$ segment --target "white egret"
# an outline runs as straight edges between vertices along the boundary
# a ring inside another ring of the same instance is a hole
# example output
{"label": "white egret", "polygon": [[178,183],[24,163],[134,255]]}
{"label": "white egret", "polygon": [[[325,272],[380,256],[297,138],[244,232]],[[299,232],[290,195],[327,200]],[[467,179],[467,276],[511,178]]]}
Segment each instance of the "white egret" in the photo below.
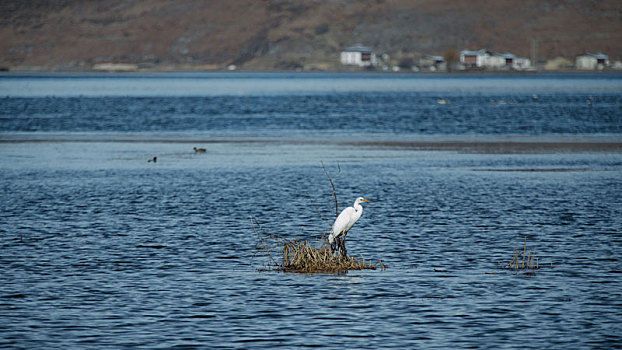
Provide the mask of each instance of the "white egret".
{"label": "white egret", "polygon": [[362,197],[358,197],[354,202],[353,206],[345,208],[339,215],[335,221],[330,232],[328,239],[329,243],[334,246],[335,241],[339,239],[342,235],[344,238],[347,233],[361,216],[363,211],[361,204],[363,202],[369,203],[370,202]]}

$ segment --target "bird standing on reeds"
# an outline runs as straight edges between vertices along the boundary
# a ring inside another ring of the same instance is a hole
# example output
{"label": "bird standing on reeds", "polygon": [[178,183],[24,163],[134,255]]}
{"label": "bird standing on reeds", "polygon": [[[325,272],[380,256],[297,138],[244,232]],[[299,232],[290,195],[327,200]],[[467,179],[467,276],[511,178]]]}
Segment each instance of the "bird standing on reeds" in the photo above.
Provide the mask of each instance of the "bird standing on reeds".
{"label": "bird standing on reeds", "polygon": [[345,250],[345,238],[348,232],[359,218],[361,217],[363,210],[361,203],[364,202],[368,203],[371,202],[359,196],[354,202],[353,206],[345,208],[338,216],[333,225],[328,238],[329,243],[333,251],[337,249],[341,251],[345,254],[348,254]]}

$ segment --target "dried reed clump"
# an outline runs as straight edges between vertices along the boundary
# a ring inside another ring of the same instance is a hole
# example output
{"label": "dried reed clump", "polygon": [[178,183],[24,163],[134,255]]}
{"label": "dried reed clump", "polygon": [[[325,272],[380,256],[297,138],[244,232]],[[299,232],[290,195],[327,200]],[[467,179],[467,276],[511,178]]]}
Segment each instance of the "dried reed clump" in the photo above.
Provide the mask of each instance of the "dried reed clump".
{"label": "dried reed clump", "polygon": [[348,255],[334,254],[328,246],[324,244],[318,249],[314,247],[307,241],[294,240],[285,242],[283,248],[283,255],[280,267],[281,270],[287,272],[312,273],[326,272],[330,273],[339,272],[346,272],[351,270],[376,269],[378,264],[383,271],[386,267],[381,261],[375,264],[362,258],[353,257]]}
{"label": "dried reed clump", "polygon": [[[378,268],[384,271],[387,267],[379,260],[376,264],[364,258],[353,257],[346,254],[336,254],[332,252],[330,246],[324,241],[320,248],[316,248],[308,240],[289,240],[277,235],[269,234],[253,219],[253,227],[258,237],[258,243],[255,248],[264,258],[263,264],[265,270],[273,270],[286,272],[307,273],[345,273],[352,270],[360,270],[367,269],[374,270]],[[280,260],[273,258],[278,255],[282,256]]]}

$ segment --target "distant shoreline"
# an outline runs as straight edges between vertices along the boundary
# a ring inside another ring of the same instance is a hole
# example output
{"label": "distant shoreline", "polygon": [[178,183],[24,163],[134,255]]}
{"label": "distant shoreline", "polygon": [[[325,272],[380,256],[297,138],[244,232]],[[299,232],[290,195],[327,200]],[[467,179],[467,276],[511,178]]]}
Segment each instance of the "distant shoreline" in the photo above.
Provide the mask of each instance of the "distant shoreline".
{"label": "distant shoreline", "polygon": [[121,75],[179,73],[212,73],[225,74],[248,73],[274,73],[297,74],[379,74],[391,76],[392,75],[422,75],[427,76],[458,75],[522,75],[555,74],[574,74],[578,75],[591,74],[622,74],[622,70],[611,69],[599,70],[577,70],[573,69],[557,70],[524,70],[520,71],[510,70],[458,70],[449,72],[445,71],[430,72],[426,71],[417,71],[401,70],[396,72],[392,71],[372,70],[298,70],[246,70],[242,69],[234,70],[229,70],[225,68],[217,69],[198,69],[179,67],[170,67],[159,69],[112,70],[96,70],[92,69],[76,70],[60,70],[41,67],[15,68],[2,67],[0,70],[0,75],[27,74],[31,75],[42,74],[117,74]]}

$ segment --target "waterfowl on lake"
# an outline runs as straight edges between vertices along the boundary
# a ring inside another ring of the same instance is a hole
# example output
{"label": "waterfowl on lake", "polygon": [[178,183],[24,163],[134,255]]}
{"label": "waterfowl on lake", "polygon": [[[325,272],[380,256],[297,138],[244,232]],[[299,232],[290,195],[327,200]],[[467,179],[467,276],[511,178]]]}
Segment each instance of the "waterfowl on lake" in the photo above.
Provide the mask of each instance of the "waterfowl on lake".
{"label": "waterfowl on lake", "polygon": [[153,162],[153,163],[157,162],[157,158],[155,155],[153,158],[148,160],[148,162]]}
{"label": "waterfowl on lake", "polygon": [[206,152],[206,149],[205,148],[201,148],[193,147],[193,148],[196,154],[197,153],[202,153]]}

